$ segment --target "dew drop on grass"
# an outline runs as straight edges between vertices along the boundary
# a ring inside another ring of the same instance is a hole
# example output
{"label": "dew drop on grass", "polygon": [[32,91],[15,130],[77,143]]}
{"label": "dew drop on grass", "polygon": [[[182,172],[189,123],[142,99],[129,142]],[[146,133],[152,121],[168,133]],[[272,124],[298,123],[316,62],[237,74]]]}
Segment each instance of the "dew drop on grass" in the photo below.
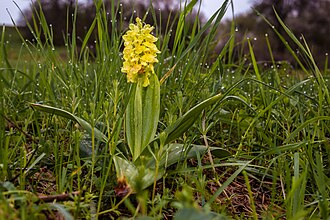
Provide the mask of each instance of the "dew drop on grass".
{"label": "dew drop on grass", "polygon": [[255,41],[257,41],[257,38],[255,37],[252,39]]}
{"label": "dew drop on grass", "polygon": [[238,27],[235,27],[235,32],[238,32],[239,31]]}

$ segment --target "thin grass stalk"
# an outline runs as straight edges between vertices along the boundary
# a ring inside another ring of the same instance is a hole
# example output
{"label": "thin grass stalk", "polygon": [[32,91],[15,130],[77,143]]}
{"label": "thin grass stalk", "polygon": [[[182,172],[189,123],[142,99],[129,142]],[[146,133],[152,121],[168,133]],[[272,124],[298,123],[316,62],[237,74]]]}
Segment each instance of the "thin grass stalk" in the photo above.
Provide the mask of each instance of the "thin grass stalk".
{"label": "thin grass stalk", "polygon": [[329,70],[328,71],[329,66],[328,68],[329,59],[329,55],[327,52],[325,55],[324,70],[325,75]]}
{"label": "thin grass stalk", "polygon": [[[5,113],[4,109],[5,109],[4,88],[4,84],[2,78],[3,77],[1,77],[0,82],[0,149],[1,155],[0,160],[3,165],[0,172],[1,176],[1,181],[5,180],[8,174],[7,175],[8,165],[7,160],[8,156],[7,155],[8,149],[6,144],[5,143],[5,121],[4,117],[3,117]],[[0,63],[3,63],[3,55],[5,48],[5,26],[3,26],[2,29],[0,45]],[[0,72],[1,75],[4,71],[1,67]]]}
{"label": "thin grass stalk", "polygon": [[253,195],[253,191],[252,193],[251,187],[248,176],[247,172],[245,170],[243,171],[242,172],[242,173],[244,177],[245,183],[247,188],[250,201],[250,203],[252,211],[252,215],[254,220],[258,220],[258,215],[256,209],[254,200]]}
{"label": "thin grass stalk", "polygon": [[[255,56],[250,40],[251,39],[247,39],[248,45],[253,67],[255,75],[256,75],[258,81],[262,82],[262,79],[260,73]],[[267,103],[263,86],[260,84],[259,83],[259,87],[261,94],[261,96],[263,101],[263,105],[266,106],[267,106]]]}
{"label": "thin grass stalk", "polygon": [[230,43],[229,42],[228,59],[228,64],[232,64],[233,62],[233,55],[235,44],[235,38],[236,26],[234,14],[234,5],[232,0],[230,2],[231,7],[232,19],[232,21],[230,27],[230,35],[231,37],[229,41]]}

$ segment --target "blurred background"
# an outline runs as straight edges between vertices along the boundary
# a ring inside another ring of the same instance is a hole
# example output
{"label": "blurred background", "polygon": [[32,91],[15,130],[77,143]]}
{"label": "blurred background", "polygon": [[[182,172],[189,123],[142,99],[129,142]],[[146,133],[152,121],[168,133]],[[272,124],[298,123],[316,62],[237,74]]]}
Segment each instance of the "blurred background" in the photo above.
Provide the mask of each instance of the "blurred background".
{"label": "blurred background", "polygon": [[[292,43],[286,35],[274,12],[276,11],[285,24],[301,39],[302,43],[306,40],[314,55],[315,60],[322,66],[328,58],[327,54],[330,50],[330,18],[328,14],[330,10],[330,0],[235,0],[231,8],[229,7],[223,19],[222,25],[218,32],[218,39],[214,50],[215,54],[219,53],[229,38],[233,36],[233,26],[235,30],[235,41],[237,57],[241,57],[241,53],[247,50],[246,38],[258,42],[253,45],[258,60],[270,60],[266,39],[270,42],[275,61],[286,61],[294,65],[294,61],[285,44],[279,39],[274,30],[285,37],[288,45]],[[64,34],[70,34],[73,28],[72,19],[67,19],[69,15],[73,15],[76,5],[78,6],[76,27],[77,42],[81,42],[88,30],[95,16],[95,6],[92,0],[77,1],[73,0],[40,0],[40,5],[37,1],[23,0],[18,0],[14,2],[10,0],[1,0],[0,5],[0,22],[7,26],[18,25],[26,39],[33,41],[34,36],[26,26],[27,22],[31,24],[36,17],[33,10],[43,9],[47,22],[51,26],[54,33],[54,44],[58,46],[64,45]],[[166,29],[169,20],[173,21],[177,20],[184,3],[174,0],[158,0],[152,2],[156,15],[156,20],[161,22],[155,25],[155,20],[150,13],[144,21],[157,27],[160,35],[167,33]],[[146,14],[150,6],[146,1],[121,0],[115,7],[117,11],[116,20],[121,21],[109,26],[109,32],[114,27],[121,31],[127,29],[128,23],[136,16],[142,16]],[[222,5],[223,1],[212,0],[206,0],[199,3],[200,8],[196,8],[186,19],[186,28],[188,32],[197,17],[202,26],[218,8]],[[108,12],[107,17],[111,18],[111,1],[103,1]],[[93,36],[90,40],[91,45],[94,40]],[[174,23],[172,30],[175,31],[176,27]],[[295,52],[299,54],[298,48]],[[265,17],[269,22],[267,24]],[[171,49],[171,43],[168,48]]]}
{"label": "blurred background", "polygon": [[[8,26],[14,25],[11,19],[11,16],[16,23],[20,19],[22,15],[20,9],[24,11],[28,8],[30,8],[31,0],[2,0],[0,3],[0,24],[4,24]],[[208,17],[212,15],[222,4],[224,0],[204,0],[202,3],[201,9],[205,16]],[[239,14],[248,11],[252,5],[251,0],[234,0],[233,2],[235,10],[235,14]],[[233,17],[231,11],[228,11],[225,16],[227,19]],[[79,0],[78,2],[82,3],[87,1],[85,0]],[[154,2],[160,2],[158,0]],[[162,2],[168,2],[167,0]],[[60,1],[63,2],[65,1]]]}

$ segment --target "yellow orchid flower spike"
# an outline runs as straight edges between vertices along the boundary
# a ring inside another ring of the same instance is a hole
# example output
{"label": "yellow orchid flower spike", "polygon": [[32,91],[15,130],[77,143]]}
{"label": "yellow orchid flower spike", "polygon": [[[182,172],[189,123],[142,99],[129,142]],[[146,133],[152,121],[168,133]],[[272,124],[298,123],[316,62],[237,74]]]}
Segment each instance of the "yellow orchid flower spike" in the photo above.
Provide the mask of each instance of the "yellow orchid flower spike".
{"label": "yellow orchid flower spike", "polygon": [[142,83],[143,88],[149,86],[149,78],[151,74],[154,74],[154,68],[153,64],[158,61],[156,57],[159,52],[155,43],[158,39],[151,34],[151,31],[155,28],[147,24],[142,24],[141,18],[136,18],[136,24],[130,24],[129,29],[123,37],[124,43],[123,59],[124,58],[123,66],[121,69],[122,72],[127,74],[127,82],[136,83]]}

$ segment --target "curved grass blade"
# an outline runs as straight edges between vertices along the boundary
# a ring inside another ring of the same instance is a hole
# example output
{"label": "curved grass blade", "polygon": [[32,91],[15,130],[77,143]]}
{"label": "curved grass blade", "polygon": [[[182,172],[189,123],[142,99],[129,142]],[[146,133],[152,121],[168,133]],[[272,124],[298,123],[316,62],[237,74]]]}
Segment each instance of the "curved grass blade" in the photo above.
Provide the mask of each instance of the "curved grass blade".
{"label": "curved grass blade", "polygon": [[94,128],[87,122],[81,118],[78,117],[67,111],[53,107],[45,105],[39,104],[31,104],[32,108],[36,110],[42,111],[48,113],[66,118],[72,120],[76,122],[83,128],[91,135],[92,135],[92,131],[94,130],[94,135],[96,139],[104,143],[107,143],[107,138],[101,131],[96,128]]}
{"label": "curved grass blade", "polygon": [[166,128],[164,132],[167,134],[167,138],[165,142],[165,144],[166,144],[179,137],[187,130],[191,127],[196,120],[204,109],[209,106],[220,100],[223,97],[222,94],[219,94],[207,99],[200,103],[195,106],[191,109],[185,114],[181,117],[173,124]]}
{"label": "curved grass blade", "polygon": [[317,122],[321,120],[330,120],[330,116],[319,116],[315,117],[306,121],[299,126],[299,127],[294,130],[284,142],[284,143],[288,143],[289,141],[295,137],[297,137],[297,134],[303,129],[310,124],[314,122]]}
{"label": "curved grass blade", "polygon": [[241,172],[253,161],[251,160],[247,162],[234,172],[222,185],[213,195],[210,199],[206,204],[206,206],[211,205],[224,190]]}

